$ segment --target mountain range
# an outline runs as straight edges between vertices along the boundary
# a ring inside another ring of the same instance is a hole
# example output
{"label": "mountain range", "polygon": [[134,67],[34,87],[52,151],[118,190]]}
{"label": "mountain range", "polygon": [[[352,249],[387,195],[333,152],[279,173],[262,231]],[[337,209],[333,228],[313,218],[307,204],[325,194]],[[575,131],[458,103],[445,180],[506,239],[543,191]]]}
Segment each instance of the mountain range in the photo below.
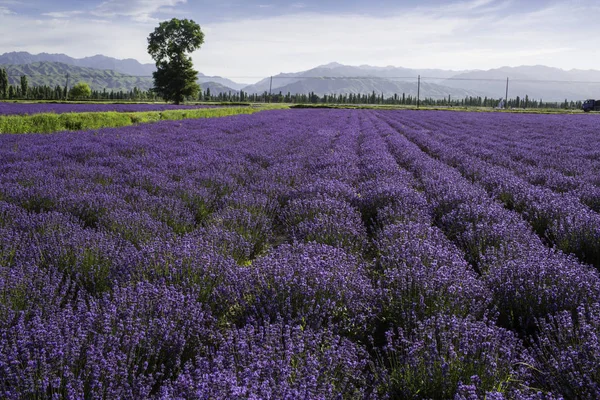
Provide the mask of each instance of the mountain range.
{"label": "mountain range", "polygon": [[[422,98],[462,98],[469,96],[503,98],[506,90],[506,78],[509,77],[509,97],[522,96],[549,101],[578,100],[589,98],[600,98],[600,70],[566,70],[538,65],[534,66],[504,67],[487,70],[469,70],[457,71],[437,69],[412,69],[392,66],[380,67],[366,65],[350,66],[334,62],[304,71],[277,74],[250,85],[235,82],[229,79],[198,74],[203,90],[210,88],[212,93],[244,90],[248,93],[280,92],[285,93],[348,94],[368,94],[374,92],[388,96],[405,94],[416,96],[419,89],[417,76],[421,76],[420,94]],[[143,64],[133,59],[120,60],[100,55],[78,59],[62,54],[43,53],[35,55],[24,52],[13,52],[0,55],[0,65],[8,69],[12,82],[17,83],[20,75],[28,75],[31,84],[64,85],[67,72],[75,80],[85,80],[96,90],[129,90],[136,86],[142,90],[152,87],[152,73],[155,69],[154,64]]]}
{"label": "mountain range", "polygon": [[[564,70],[540,65],[532,66],[508,67],[486,70],[453,71],[437,69],[410,69],[399,67],[348,66],[337,63],[332,63],[301,72],[280,74],[273,76],[272,87],[273,92],[292,93],[303,93],[314,92],[319,95],[337,93],[383,93],[386,97],[396,93],[416,96],[418,89],[418,77],[421,77],[420,97],[442,98],[446,97],[459,98],[474,96],[501,98],[505,97],[508,77],[509,98],[530,96],[528,97],[547,101],[580,100],[588,98],[600,98],[600,70]],[[269,90],[270,78],[266,78],[243,89],[250,93],[259,93]]]}
{"label": "mountain range", "polygon": [[155,68],[155,64],[143,64],[134,59],[129,59],[121,60],[101,55],[97,55],[78,59],[70,57],[64,54],[54,54],[42,53],[35,55],[25,52],[10,52],[0,55],[0,65],[4,64],[23,65],[44,62],[60,63],[80,67],[114,71],[126,75],[151,77]]}
{"label": "mountain range", "polygon": [[113,70],[106,70],[75,66],[59,62],[42,61],[28,64],[12,65],[0,65],[0,67],[5,68],[9,77],[9,84],[18,85],[20,81],[20,76],[27,75],[30,86],[37,86],[46,85],[52,87],[60,86],[63,87],[67,84],[67,75],[69,82],[69,87],[81,81],[88,83],[93,90],[130,90],[136,87],[146,90],[153,86],[152,78],[148,77],[137,77],[120,73]]}
{"label": "mountain range", "polygon": [[[66,72],[73,76],[89,76],[95,70],[104,70],[94,74],[94,82],[88,82],[93,89],[100,90],[106,89],[123,90],[131,90],[135,86],[141,89],[146,90],[152,86],[152,74],[156,69],[154,64],[143,64],[134,59],[121,60],[101,55],[78,59],[62,54],[54,54],[42,53],[35,55],[25,52],[12,52],[0,54],[0,65],[14,72],[8,75],[17,75],[22,71],[27,71],[27,75],[50,75],[45,78],[37,76],[29,80],[34,84],[40,85],[62,80],[61,86],[65,84]],[[199,72],[198,79],[204,88],[211,87],[218,91],[238,91],[247,85],[219,77],[209,77]],[[11,81],[16,81],[20,78],[16,76]],[[112,76],[112,79],[105,79]]]}
{"label": "mountain range", "polygon": [[506,89],[506,79],[509,78],[509,97],[514,97],[518,95],[523,98],[527,95],[532,98],[554,101],[573,100],[583,100],[589,98],[600,99],[600,70],[581,70],[577,69],[565,70],[539,65],[534,66],[504,67],[483,71],[468,71],[457,75],[448,80],[443,80],[442,84],[449,87],[482,91],[488,93],[496,93],[496,97],[503,97]]}

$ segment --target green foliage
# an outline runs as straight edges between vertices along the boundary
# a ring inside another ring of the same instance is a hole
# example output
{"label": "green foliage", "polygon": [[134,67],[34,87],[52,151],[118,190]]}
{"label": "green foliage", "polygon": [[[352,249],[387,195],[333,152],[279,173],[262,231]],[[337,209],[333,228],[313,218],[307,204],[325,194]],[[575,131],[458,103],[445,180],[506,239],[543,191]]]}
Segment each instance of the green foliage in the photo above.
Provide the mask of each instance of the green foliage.
{"label": "green foliage", "polygon": [[23,75],[20,79],[21,91],[22,96],[25,97],[27,97],[26,96],[28,89],[29,86],[27,76]]}
{"label": "green foliage", "polygon": [[204,42],[204,35],[199,25],[192,20],[185,19],[181,20],[174,18],[170,21],[162,22],[148,38],[148,51],[152,57],[157,62],[178,60],[183,54],[192,52],[200,47]]}
{"label": "green foliage", "polygon": [[79,99],[88,98],[92,95],[91,89],[88,84],[84,82],[81,82],[77,84],[70,90],[69,95],[70,98],[74,98]]}
{"label": "green foliage", "polygon": [[199,48],[204,42],[204,35],[199,25],[192,20],[185,19],[181,20],[174,18],[169,21],[162,22],[148,38],[148,51],[156,63],[157,71],[153,73],[154,81],[154,91],[167,101],[172,101],[179,105],[186,97],[197,98],[200,88],[196,82],[198,72],[193,69],[191,57],[185,53],[190,53]]}
{"label": "green foliage", "polygon": [[155,84],[153,91],[167,101],[172,101],[176,104],[183,102],[188,97],[196,99],[200,90],[200,86],[196,83],[197,71],[193,70],[192,62],[190,58],[184,56],[181,62],[170,63],[164,62],[157,64],[157,71],[153,73]]}
{"label": "green foliage", "polygon": [[267,109],[282,108],[284,107],[267,107],[263,108],[253,107],[226,107],[222,108],[211,108],[176,110],[172,110],[160,112],[142,112],[130,113],[108,112],[87,113],[45,114],[0,116],[0,134],[5,133],[17,134],[22,133],[50,133],[67,130],[85,130],[127,126],[140,123],[149,123],[164,120],[176,120],[221,117],[242,114],[250,114]]}
{"label": "green foliage", "polygon": [[8,98],[7,97],[8,93],[8,89],[9,83],[7,70],[3,68],[1,69],[0,70],[0,99]]}

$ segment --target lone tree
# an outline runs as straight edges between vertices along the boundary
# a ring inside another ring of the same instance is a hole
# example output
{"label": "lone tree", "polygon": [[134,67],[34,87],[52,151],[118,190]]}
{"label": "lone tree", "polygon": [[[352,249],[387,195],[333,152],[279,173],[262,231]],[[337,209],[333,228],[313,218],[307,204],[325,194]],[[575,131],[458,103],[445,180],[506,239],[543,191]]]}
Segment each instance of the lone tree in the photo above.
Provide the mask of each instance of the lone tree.
{"label": "lone tree", "polygon": [[190,53],[199,48],[204,42],[204,35],[199,25],[192,20],[185,19],[181,20],[174,18],[169,21],[162,22],[148,38],[148,52],[155,61],[157,69],[153,74],[154,82],[154,91],[167,101],[172,101],[176,104],[180,104],[187,96],[197,98],[200,88],[196,82],[198,72],[193,69],[191,57],[185,53]]}
{"label": "lone tree", "polygon": [[79,99],[88,98],[90,97],[92,93],[90,88],[88,84],[84,82],[81,82],[72,87],[69,93],[69,97]]}

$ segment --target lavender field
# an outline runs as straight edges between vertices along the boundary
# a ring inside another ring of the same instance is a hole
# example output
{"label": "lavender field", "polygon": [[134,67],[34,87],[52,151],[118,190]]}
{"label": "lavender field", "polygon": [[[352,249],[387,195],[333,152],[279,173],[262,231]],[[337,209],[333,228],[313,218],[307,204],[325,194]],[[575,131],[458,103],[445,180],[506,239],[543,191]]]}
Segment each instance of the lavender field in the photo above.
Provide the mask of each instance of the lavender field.
{"label": "lavender field", "polygon": [[88,112],[109,112],[113,111],[120,112],[138,112],[161,111],[187,109],[207,108],[211,106],[191,105],[151,104],[97,104],[92,103],[88,104],[81,103],[12,103],[0,102],[0,116],[7,115],[30,115],[44,113],[52,113],[59,114],[77,112],[75,113]]}
{"label": "lavender field", "polygon": [[584,115],[539,115],[419,111],[330,110],[281,110],[217,119],[173,121],[115,129],[45,135],[0,135],[0,398],[283,399],[598,399],[600,388],[600,117]]}

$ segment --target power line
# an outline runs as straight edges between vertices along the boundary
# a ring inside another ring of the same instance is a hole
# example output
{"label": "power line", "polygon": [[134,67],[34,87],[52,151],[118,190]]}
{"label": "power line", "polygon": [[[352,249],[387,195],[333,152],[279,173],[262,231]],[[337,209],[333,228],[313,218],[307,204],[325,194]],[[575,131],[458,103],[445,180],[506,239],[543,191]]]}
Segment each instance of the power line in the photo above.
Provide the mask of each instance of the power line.
{"label": "power line", "polygon": [[[590,81],[568,80],[552,80],[530,79],[510,79],[511,82],[541,83],[579,83],[600,84],[600,81]],[[505,82],[507,78],[466,78],[452,77],[448,78],[436,77],[423,77],[422,75],[421,79],[428,79],[458,81],[490,81]]]}
{"label": "power line", "polygon": [[[412,80],[418,80],[418,76],[296,76],[274,75],[272,76],[233,76],[229,77],[215,76],[203,76],[199,77],[200,80],[209,79],[226,79],[230,80],[237,79],[256,79],[265,80],[288,79],[307,80],[311,79],[320,80]],[[457,81],[472,81],[495,82],[505,82],[507,78],[472,78],[450,77],[421,76],[420,80]],[[533,83],[554,83],[577,84],[600,84],[600,81],[564,80],[522,79],[511,79],[510,82]],[[153,78],[153,76],[147,75],[125,75],[111,76],[83,74],[74,74],[68,73],[73,78],[102,79],[111,79],[116,80],[123,79],[136,78],[140,79],[145,78]],[[35,78],[38,77],[66,77],[66,73],[60,74],[24,74],[8,74],[8,77],[18,78],[24,76]]]}

